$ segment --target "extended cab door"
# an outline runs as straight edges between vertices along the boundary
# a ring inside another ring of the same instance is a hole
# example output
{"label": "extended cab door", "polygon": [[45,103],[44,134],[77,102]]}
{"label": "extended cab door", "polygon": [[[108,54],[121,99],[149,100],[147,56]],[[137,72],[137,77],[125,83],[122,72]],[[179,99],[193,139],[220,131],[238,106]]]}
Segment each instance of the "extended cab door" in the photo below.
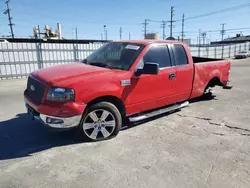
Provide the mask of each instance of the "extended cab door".
{"label": "extended cab door", "polygon": [[173,55],[173,63],[175,64],[176,70],[176,75],[175,79],[176,83],[174,90],[176,93],[175,98],[176,102],[184,101],[185,100],[189,99],[190,95],[192,91],[193,78],[194,74],[194,70],[193,63],[188,61],[188,55],[186,52],[187,48],[186,46],[186,50],[182,44],[173,44],[175,45],[171,45],[171,51]]}
{"label": "extended cab door", "polygon": [[142,68],[145,62],[150,62],[159,64],[160,71],[158,75],[149,75],[143,74],[139,76],[133,75],[131,80],[131,84],[127,90],[129,90],[128,94],[126,97],[125,102],[127,107],[128,113],[136,113],[164,106],[171,103],[175,102],[173,95],[176,93],[174,89],[176,82],[175,78],[176,72],[176,68],[172,66],[170,55],[169,47],[165,44],[163,45],[155,45],[151,46],[142,59],[141,59],[136,68]]}

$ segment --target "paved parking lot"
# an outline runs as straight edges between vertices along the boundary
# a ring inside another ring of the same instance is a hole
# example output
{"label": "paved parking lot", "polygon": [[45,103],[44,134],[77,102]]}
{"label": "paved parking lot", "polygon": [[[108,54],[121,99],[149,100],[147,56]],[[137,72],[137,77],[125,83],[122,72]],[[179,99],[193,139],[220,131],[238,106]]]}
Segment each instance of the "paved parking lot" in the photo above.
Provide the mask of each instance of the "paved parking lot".
{"label": "paved parking lot", "polygon": [[64,132],[52,131],[45,128],[25,115],[25,111],[22,94],[26,83],[25,79],[16,80],[0,81],[0,187],[105,187],[109,188],[114,187],[156,187],[186,187],[220,187],[235,188],[249,187],[250,183],[250,66],[250,60],[233,61],[231,79],[234,86],[233,90],[223,90],[219,88],[214,89],[215,98],[208,100],[194,100],[187,108],[175,113],[158,117],[124,130],[114,139],[96,143],[82,143],[75,131]]}

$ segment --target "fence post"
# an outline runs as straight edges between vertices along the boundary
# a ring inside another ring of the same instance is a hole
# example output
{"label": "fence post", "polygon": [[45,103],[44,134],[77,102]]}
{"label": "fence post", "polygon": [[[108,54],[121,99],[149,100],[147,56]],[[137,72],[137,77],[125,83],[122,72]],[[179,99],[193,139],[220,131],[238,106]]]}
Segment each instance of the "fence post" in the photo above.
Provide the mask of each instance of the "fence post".
{"label": "fence post", "polygon": [[236,43],[234,46],[234,57],[236,54]]}
{"label": "fence post", "polygon": [[38,69],[44,68],[43,67],[43,60],[42,53],[41,42],[37,43],[36,44],[36,51],[37,57]]}
{"label": "fence post", "polygon": [[206,50],[207,48],[207,58],[209,58],[209,46],[207,46]]}
{"label": "fence post", "polygon": [[217,58],[216,46],[215,49],[215,58]]}
{"label": "fence post", "polygon": [[73,49],[74,57],[74,61],[79,61],[78,50],[78,45],[77,44],[73,44]]}
{"label": "fence post", "polygon": [[231,43],[229,46],[229,59],[231,56]]}
{"label": "fence post", "polygon": [[198,45],[198,57],[200,57],[200,45]]}
{"label": "fence post", "polygon": [[224,45],[222,45],[222,53],[221,57],[223,60],[224,56]]}

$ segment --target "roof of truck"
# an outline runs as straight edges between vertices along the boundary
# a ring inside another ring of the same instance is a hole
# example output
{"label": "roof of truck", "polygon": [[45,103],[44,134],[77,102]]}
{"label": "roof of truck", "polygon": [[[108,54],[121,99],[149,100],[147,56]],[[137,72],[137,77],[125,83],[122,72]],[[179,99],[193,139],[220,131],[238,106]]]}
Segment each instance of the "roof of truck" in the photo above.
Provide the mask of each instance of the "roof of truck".
{"label": "roof of truck", "polygon": [[183,44],[182,42],[174,40],[123,40],[119,41],[113,41],[115,42],[119,42],[134,43],[147,45],[151,44],[158,43],[175,44]]}

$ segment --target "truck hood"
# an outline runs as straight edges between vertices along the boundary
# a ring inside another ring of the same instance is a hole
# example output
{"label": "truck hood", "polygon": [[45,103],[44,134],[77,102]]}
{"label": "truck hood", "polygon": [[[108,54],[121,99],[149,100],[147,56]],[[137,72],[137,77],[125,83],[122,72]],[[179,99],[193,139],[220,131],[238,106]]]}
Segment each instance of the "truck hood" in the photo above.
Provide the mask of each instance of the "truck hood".
{"label": "truck hood", "polygon": [[85,81],[91,78],[98,76],[108,75],[111,76],[115,74],[117,72],[122,72],[124,71],[115,70],[111,70],[111,69],[94,66],[88,65],[81,63],[71,63],[69,64],[59,65],[57,66],[46,68],[41,69],[32,73],[32,77],[33,76],[47,84],[58,86],[64,86],[69,85],[78,81],[83,80]]}

